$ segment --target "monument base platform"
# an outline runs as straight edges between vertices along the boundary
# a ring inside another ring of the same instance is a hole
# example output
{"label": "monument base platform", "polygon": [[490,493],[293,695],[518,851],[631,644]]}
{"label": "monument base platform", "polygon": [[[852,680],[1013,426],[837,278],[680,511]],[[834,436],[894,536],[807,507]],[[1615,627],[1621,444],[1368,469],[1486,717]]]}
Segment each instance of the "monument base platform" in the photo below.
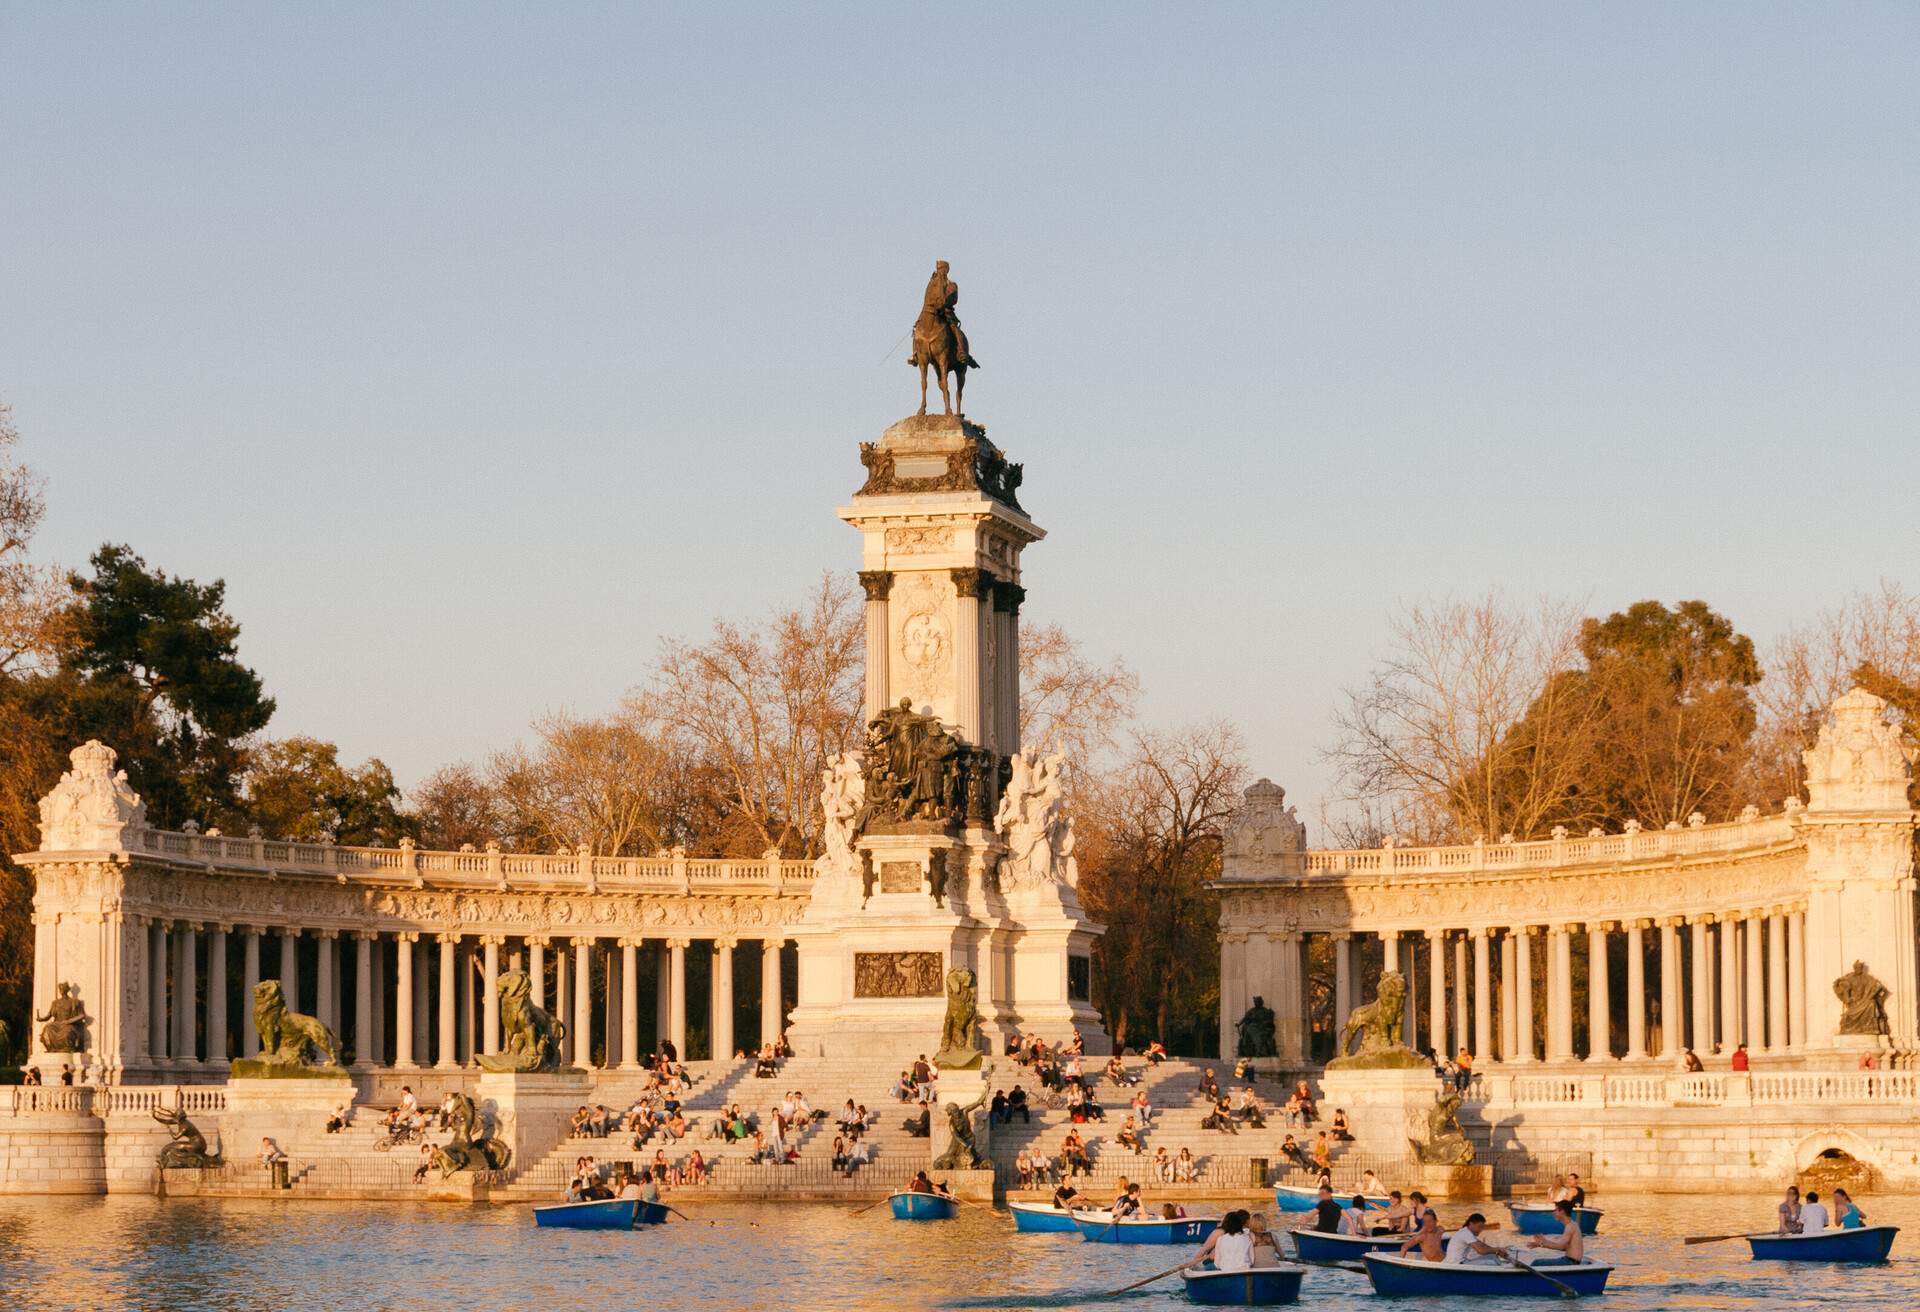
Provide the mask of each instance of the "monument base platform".
{"label": "monument base platform", "polygon": [[1423,1164],[1415,1168],[1416,1186],[1431,1200],[1443,1199],[1458,1202],[1490,1200],[1493,1196],[1493,1167],[1489,1165],[1475,1165],[1447,1166]]}

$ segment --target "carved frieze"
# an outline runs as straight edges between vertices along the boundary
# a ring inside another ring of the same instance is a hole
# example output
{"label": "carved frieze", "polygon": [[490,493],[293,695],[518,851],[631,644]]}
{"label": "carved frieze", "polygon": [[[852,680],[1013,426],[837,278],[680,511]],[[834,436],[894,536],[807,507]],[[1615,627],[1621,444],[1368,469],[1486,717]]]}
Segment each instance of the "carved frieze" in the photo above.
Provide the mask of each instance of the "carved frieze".
{"label": "carved frieze", "polygon": [[949,526],[891,526],[885,530],[885,546],[890,553],[905,555],[938,553],[950,550],[953,544],[953,531]]}
{"label": "carved frieze", "polygon": [[856,952],[854,964],[855,976],[855,996],[865,998],[901,998],[938,997],[943,994],[943,961],[940,953],[921,951],[900,952]]}

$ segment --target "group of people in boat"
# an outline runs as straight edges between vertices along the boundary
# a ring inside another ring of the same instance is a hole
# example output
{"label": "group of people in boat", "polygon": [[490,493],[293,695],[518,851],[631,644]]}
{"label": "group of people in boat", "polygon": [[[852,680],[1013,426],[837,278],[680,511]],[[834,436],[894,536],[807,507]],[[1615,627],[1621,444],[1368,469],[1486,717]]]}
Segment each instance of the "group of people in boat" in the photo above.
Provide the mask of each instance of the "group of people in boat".
{"label": "group of people in boat", "polygon": [[1818,1191],[1808,1190],[1803,1198],[1798,1186],[1788,1186],[1784,1199],[1777,1209],[1777,1234],[1815,1234],[1831,1229],[1856,1229],[1865,1227],[1865,1216],[1844,1188],[1837,1187],[1831,1192],[1832,1206],[1822,1203]]}
{"label": "group of people in boat", "polygon": [[565,1197],[566,1202],[583,1202],[616,1200],[637,1200],[652,1203],[658,1202],[660,1197],[658,1183],[651,1168],[642,1168],[636,1173],[624,1165],[607,1172],[597,1168],[591,1158],[581,1158],[577,1164],[576,1171],[569,1183]]}

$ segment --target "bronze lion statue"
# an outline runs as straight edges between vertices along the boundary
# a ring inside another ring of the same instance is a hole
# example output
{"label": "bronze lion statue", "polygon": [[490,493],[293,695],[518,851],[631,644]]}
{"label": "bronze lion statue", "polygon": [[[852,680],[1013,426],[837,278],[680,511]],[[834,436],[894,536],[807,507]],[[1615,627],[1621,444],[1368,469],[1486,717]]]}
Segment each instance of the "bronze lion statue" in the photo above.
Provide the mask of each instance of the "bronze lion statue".
{"label": "bronze lion statue", "polygon": [[[267,978],[259,982],[254,989],[254,1021],[262,1043],[260,1060],[273,1066],[340,1068],[343,1062],[338,1038],[319,1019],[291,1011],[287,1006],[280,981]],[[318,1053],[325,1061],[315,1061],[309,1053]]]}

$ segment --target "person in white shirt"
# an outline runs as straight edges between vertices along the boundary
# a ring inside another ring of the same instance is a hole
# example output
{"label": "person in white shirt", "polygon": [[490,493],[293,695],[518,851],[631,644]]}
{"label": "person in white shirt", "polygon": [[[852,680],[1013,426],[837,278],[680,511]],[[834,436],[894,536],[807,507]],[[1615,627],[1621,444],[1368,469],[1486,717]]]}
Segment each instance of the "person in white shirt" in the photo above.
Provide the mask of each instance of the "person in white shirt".
{"label": "person in white shirt", "polygon": [[1350,1205],[1341,1211],[1338,1233],[1342,1235],[1366,1236],[1369,1230],[1365,1215],[1365,1204],[1362,1195],[1355,1195],[1351,1200]]}
{"label": "person in white shirt", "polygon": [[1253,1253],[1253,1237],[1245,1230],[1250,1212],[1236,1209],[1228,1212],[1191,1261],[1186,1266],[1197,1269],[1210,1259],[1217,1272],[1248,1270],[1252,1265]]}
{"label": "person in white shirt", "polygon": [[1486,1223],[1483,1215],[1477,1212],[1470,1215],[1462,1226],[1448,1239],[1444,1261],[1449,1264],[1488,1263],[1512,1260],[1510,1250],[1484,1242],[1481,1238]]}
{"label": "person in white shirt", "polygon": [[1826,1206],[1818,1201],[1819,1197],[1817,1192],[1809,1191],[1805,1196],[1800,1215],[1802,1234],[1818,1233],[1828,1228],[1829,1216]]}

